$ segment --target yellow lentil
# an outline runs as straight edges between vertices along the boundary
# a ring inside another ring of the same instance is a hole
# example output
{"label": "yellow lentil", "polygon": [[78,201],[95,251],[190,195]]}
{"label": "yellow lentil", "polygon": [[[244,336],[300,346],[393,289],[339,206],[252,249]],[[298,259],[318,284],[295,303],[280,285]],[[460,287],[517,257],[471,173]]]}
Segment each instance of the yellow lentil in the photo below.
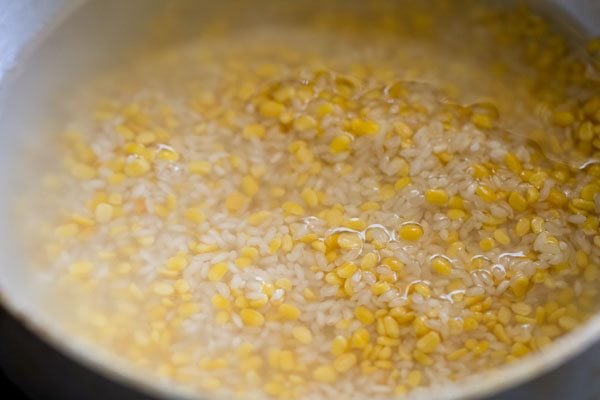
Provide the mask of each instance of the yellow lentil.
{"label": "yellow lentil", "polygon": [[452,263],[445,258],[441,256],[437,256],[432,259],[431,264],[432,268],[436,273],[441,275],[446,276],[450,274],[452,270]]}
{"label": "yellow lentil", "polygon": [[242,309],[240,312],[240,316],[244,324],[248,326],[257,327],[264,325],[265,319],[263,315],[259,312],[253,309]]}
{"label": "yellow lentil", "polygon": [[413,223],[408,223],[401,226],[398,231],[399,236],[402,240],[409,241],[418,241],[422,237],[424,233],[423,228],[419,224]]}
{"label": "yellow lentil", "polygon": [[292,333],[293,337],[301,343],[304,344],[309,344],[312,342],[313,338],[311,331],[305,326],[297,326],[292,329]]}
{"label": "yellow lentil", "polygon": [[301,313],[301,311],[296,307],[292,305],[284,303],[285,304],[281,304],[278,308],[278,314],[281,318],[289,320],[294,320],[298,319]]}
{"label": "yellow lentil", "polygon": [[346,353],[339,356],[334,360],[333,364],[333,368],[338,372],[343,373],[349,371],[357,362],[357,358],[355,354],[351,353]]}
{"label": "yellow lentil", "polygon": [[442,189],[430,189],[425,192],[425,197],[426,201],[432,204],[437,205],[443,205],[447,203],[449,198],[449,197],[446,191]]}
{"label": "yellow lentil", "polygon": [[375,317],[373,313],[367,308],[363,306],[359,306],[355,308],[354,312],[355,316],[362,324],[366,325],[370,325],[375,321]]}
{"label": "yellow lentil", "polygon": [[332,367],[327,365],[321,365],[316,368],[313,372],[314,379],[320,382],[330,383],[335,381],[337,378],[337,374],[336,370]]}
{"label": "yellow lentil", "polygon": [[228,264],[225,262],[222,262],[214,264],[209,268],[207,276],[209,280],[214,282],[219,281],[224,277],[228,270]]}

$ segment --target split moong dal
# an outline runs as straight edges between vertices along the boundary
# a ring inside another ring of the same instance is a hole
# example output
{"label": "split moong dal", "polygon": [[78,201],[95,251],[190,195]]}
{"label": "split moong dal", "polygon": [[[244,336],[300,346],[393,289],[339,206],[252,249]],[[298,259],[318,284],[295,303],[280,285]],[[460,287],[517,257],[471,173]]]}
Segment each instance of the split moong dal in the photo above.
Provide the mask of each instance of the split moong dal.
{"label": "split moong dal", "polygon": [[419,392],[530,357],[580,325],[597,311],[600,247],[598,211],[600,207],[600,98],[598,79],[599,41],[571,42],[546,20],[522,6],[495,8],[489,4],[438,1],[424,5],[384,2],[321,5],[319,14],[301,5],[276,4],[248,9],[244,2],[223,11],[192,35],[177,24],[178,4],[173,5],[149,28],[147,43],[132,52],[131,62],[96,77],[65,96],[64,130],[43,144],[55,161],[43,167],[31,164],[31,189],[21,197],[19,213],[32,263],[32,278],[46,293],[48,311],[64,324],[64,331],[82,338],[139,373],[216,396],[262,398],[383,398]]}

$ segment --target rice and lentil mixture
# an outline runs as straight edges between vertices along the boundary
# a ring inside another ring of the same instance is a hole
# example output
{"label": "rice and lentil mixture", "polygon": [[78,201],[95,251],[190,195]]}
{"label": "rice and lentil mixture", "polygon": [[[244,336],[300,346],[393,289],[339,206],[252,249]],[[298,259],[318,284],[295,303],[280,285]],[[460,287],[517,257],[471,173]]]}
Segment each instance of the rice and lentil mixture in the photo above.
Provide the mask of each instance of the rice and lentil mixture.
{"label": "rice and lentil mixture", "polygon": [[[146,374],[216,396],[254,398],[387,398],[450,382],[515,361],[541,349],[584,322],[597,308],[600,257],[599,212],[600,208],[600,100],[597,73],[598,40],[588,43],[589,63],[569,52],[569,44],[542,19],[523,8],[496,10],[471,1],[460,13],[441,0],[426,12],[415,7],[398,11],[380,1],[357,11],[324,8],[323,14],[282,24],[234,26],[217,21],[185,44],[142,54],[137,61],[86,86],[70,101],[60,140],[47,146],[56,160],[33,195],[45,203],[32,222],[31,244],[38,249],[35,276],[48,290],[49,303],[67,301],[65,328],[112,352]],[[558,162],[587,160],[580,164]]]}

